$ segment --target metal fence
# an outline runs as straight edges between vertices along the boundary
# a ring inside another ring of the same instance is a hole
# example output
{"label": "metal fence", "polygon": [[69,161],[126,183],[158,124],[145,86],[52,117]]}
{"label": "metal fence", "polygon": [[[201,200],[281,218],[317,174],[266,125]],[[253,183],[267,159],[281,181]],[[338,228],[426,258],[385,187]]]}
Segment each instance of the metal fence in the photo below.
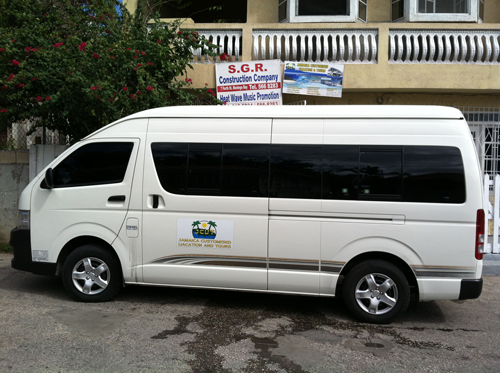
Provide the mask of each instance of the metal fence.
{"label": "metal fence", "polygon": [[10,150],[23,149],[29,149],[30,145],[37,144],[66,145],[68,141],[67,137],[58,133],[58,131],[54,131],[41,127],[35,128],[35,120],[26,120],[22,122],[14,123],[10,126],[0,133],[0,149]]}

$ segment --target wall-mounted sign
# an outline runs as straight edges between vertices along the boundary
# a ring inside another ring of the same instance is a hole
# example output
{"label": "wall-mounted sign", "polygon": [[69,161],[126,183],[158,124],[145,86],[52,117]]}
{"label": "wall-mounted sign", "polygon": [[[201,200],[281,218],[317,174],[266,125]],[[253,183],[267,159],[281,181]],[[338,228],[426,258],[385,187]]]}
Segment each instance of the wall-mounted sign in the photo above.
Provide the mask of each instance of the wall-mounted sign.
{"label": "wall-mounted sign", "polygon": [[282,105],[281,78],[281,69],[279,60],[271,60],[267,61],[258,61],[231,63],[220,63],[216,64],[217,99],[225,101],[227,105]]}
{"label": "wall-mounted sign", "polygon": [[283,93],[320,96],[333,97],[341,97],[342,93],[343,76],[344,72],[344,65],[339,65],[327,63],[316,63],[298,62],[286,61],[283,84]]}

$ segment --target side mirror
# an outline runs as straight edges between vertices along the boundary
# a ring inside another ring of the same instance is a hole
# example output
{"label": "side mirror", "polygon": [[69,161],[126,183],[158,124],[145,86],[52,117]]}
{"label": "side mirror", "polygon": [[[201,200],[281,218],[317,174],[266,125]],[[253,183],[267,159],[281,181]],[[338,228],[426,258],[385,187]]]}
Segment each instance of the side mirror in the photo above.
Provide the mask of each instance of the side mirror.
{"label": "side mirror", "polygon": [[46,170],[44,182],[46,188],[52,189],[54,187],[53,176],[53,170],[54,169],[50,168]]}

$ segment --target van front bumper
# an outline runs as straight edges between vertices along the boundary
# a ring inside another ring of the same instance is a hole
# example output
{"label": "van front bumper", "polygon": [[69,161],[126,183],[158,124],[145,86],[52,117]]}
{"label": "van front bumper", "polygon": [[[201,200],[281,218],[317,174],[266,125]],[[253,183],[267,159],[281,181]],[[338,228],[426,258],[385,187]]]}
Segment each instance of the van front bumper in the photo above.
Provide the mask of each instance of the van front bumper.
{"label": "van front bumper", "polygon": [[57,263],[33,262],[32,257],[30,235],[30,230],[22,228],[15,228],[11,231],[9,244],[12,248],[14,256],[11,262],[12,268],[23,271],[31,272],[35,274],[47,275],[54,276],[56,273]]}

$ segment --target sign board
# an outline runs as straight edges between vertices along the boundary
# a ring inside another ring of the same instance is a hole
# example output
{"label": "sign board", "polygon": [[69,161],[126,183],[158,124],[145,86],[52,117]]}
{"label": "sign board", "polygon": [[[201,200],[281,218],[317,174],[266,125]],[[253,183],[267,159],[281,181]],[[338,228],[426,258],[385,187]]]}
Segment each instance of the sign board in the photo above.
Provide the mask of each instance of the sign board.
{"label": "sign board", "polygon": [[281,69],[279,60],[270,60],[266,61],[258,61],[231,63],[220,63],[216,64],[216,72],[217,98],[229,105],[282,105],[282,96]]}
{"label": "sign board", "polygon": [[315,63],[288,61],[285,64],[285,68],[283,84],[283,93],[320,96],[333,97],[341,97],[344,71],[344,65],[325,63]]}

